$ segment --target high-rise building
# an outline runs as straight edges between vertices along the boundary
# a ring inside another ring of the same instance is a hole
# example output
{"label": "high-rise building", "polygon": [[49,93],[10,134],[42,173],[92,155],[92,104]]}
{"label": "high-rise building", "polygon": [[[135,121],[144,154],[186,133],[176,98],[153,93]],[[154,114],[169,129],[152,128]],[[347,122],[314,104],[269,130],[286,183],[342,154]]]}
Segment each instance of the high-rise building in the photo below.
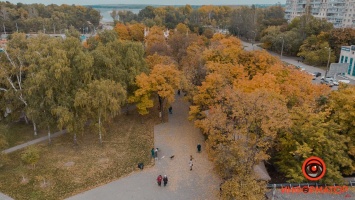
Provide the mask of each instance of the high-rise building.
{"label": "high-rise building", "polygon": [[355,28],[355,0],[286,0],[286,4],[285,17],[288,21],[292,21],[296,17],[308,13],[318,18],[326,19],[330,22],[334,24],[334,27],[339,28],[343,28],[348,27]]}

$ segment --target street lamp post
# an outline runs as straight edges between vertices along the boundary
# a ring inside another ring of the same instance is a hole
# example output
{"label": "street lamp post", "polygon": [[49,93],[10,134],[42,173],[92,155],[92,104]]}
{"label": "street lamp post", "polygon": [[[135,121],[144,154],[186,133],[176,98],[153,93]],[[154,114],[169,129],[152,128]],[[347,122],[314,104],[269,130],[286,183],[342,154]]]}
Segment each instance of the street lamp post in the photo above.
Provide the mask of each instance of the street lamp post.
{"label": "street lamp post", "polygon": [[326,80],[327,76],[329,69],[330,65],[329,67],[331,52],[331,48],[329,47],[324,47],[329,50],[328,59],[327,66],[327,70],[326,70],[324,78],[325,78]]}
{"label": "street lamp post", "polygon": [[251,32],[254,33],[254,38],[252,43],[253,49],[254,51],[254,45],[256,37],[256,32],[254,31]]}
{"label": "street lamp post", "polygon": [[283,53],[284,43],[284,38],[283,37],[279,37],[282,39],[282,43],[281,52],[280,59],[282,60]]}
{"label": "street lamp post", "polygon": [[252,43],[252,47],[254,43],[255,43],[256,33],[255,31],[254,31],[251,32],[254,33],[254,39]]}

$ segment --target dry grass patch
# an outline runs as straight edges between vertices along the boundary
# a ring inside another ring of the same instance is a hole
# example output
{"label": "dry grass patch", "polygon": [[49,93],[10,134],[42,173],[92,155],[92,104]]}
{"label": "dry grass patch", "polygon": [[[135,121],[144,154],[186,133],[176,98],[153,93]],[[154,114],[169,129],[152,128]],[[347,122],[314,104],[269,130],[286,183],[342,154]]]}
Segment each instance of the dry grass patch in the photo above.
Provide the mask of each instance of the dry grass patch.
{"label": "dry grass patch", "polygon": [[153,146],[154,138],[153,129],[155,124],[159,121],[156,108],[150,115],[144,117],[144,124],[141,123],[141,117],[137,113],[132,111],[128,116],[124,114],[116,118],[113,123],[106,128],[107,132],[104,136],[103,141],[103,146],[99,144],[98,134],[86,129],[85,135],[77,135],[78,146],[73,144],[73,136],[68,134],[53,139],[51,147],[44,143],[36,146],[40,149],[40,159],[35,169],[23,165],[20,159],[21,152],[16,152],[9,155],[11,163],[0,169],[0,180],[6,180],[6,184],[0,184],[0,190],[6,194],[17,200],[26,199],[63,199],[70,196],[115,180],[138,169],[137,164],[142,161],[146,166],[151,164],[151,159],[150,150]]}

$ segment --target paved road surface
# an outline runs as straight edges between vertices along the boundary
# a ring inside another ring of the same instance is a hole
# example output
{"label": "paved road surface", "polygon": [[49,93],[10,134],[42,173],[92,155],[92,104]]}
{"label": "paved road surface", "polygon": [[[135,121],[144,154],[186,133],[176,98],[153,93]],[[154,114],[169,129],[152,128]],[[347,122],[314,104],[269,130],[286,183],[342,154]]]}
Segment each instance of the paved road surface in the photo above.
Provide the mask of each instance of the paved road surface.
{"label": "paved road surface", "polygon": [[[298,57],[286,56],[283,55],[282,57],[282,61],[283,61],[296,66],[301,66],[305,68],[307,72],[311,72],[312,73],[317,72],[321,72],[322,76],[324,76],[326,71],[320,68],[308,65],[297,61],[301,58]],[[250,43],[243,41],[242,42],[243,47],[244,45],[244,49],[249,51],[254,50],[264,50],[256,45],[253,45]],[[339,76],[336,76],[336,80],[349,80],[351,85],[352,84],[355,85],[355,79],[354,77],[346,76],[346,77],[337,75]],[[280,58],[281,57],[280,54],[270,51],[268,51],[270,54]],[[320,77],[317,78],[317,79],[312,82],[316,83],[320,83]],[[335,87],[334,85],[333,89],[337,89],[336,85]]]}
{"label": "paved road surface", "polygon": [[[173,114],[170,115],[169,122],[155,126],[154,130],[155,144],[160,150],[158,153],[159,160],[157,160],[154,167],[138,172],[136,172],[126,177],[94,189],[69,198],[67,200],[96,200],[100,199],[105,200],[169,200],[195,200],[193,199],[213,200],[218,199],[219,185],[220,181],[217,175],[213,171],[212,163],[209,162],[205,151],[204,138],[198,129],[194,127],[193,123],[187,120],[189,108],[187,103],[182,100],[182,97],[178,97],[176,102],[173,105]],[[168,175],[169,180],[168,184],[165,188],[157,186],[156,179],[159,174],[164,175]],[[194,163],[192,172],[189,169],[188,160],[192,154]],[[196,147],[199,142],[202,146],[202,153],[197,153]],[[173,159],[169,158],[174,155]]]}

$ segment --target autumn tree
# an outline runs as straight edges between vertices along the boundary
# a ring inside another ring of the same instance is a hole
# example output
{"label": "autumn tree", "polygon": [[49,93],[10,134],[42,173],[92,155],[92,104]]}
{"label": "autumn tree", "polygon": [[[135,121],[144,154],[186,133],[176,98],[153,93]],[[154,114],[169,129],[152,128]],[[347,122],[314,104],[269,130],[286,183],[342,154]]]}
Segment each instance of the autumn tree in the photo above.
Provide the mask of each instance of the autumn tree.
{"label": "autumn tree", "polygon": [[337,130],[341,129],[340,125],[329,120],[329,110],[318,112],[313,111],[311,106],[305,104],[304,106],[294,107],[291,111],[292,127],[287,131],[280,132],[277,139],[276,154],[274,158],[276,165],[280,172],[284,173],[290,182],[302,182],[307,181],[302,172],[302,167],[303,161],[311,156],[317,156],[323,159],[326,164],[327,172],[320,182],[328,184],[343,183],[342,173],[349,174],[354,173],[354,167],[352,159],[348,155],[349,150],[347,145],[350,141],[350,136],[339,134]]}
{"label": "autumn tree", "polygon": [[346,144],[347,149],[347,153],[352,160],[352,167],[347,166],[347,167],[344,166],[340,169],[342,173],[347,175],[349,174],[353,174],[355,170],[355,163],[353,158],[355,157],[355,142],[354,137],[355,139],[354,122],[354,116],[355,110],[354,103],[353,99],[355,94],[355,89],[353,86],[345,85],[341,85],[338,91],[331,92],[329,99],[329,108],[331,109],[330,122],[336,123],[339,128],[336,132],[342,136],[340,137],[346,137],[350,139]]}
{"label": "autumn tree", "polygon": [[177,31],[171,36],[168,38],[168,42],[170,56],[174,58],[179,64],[179,68],[181,71],[181,66],[182,58],[187,54],[186,50],[189,45],[193,42],[198,41],[198,38],[196,34],[188,34],[188,29],[185,25],[181,24],[180,23],[181,27],[177,27]]}
{"label": "autumn tree", "polygon": [[136,82],[138,89],[134,92],[134,96],[129,100],[137,102],[136,107],[137,105],[138,110],[141,115],[148,114],[147,108],[153,107],[153,101],[151,98],[155,95],[157,96],[159,103],[160,109],[162,116],[162,120],[164,120],[165,112],[168,104],[169,105],[174,101],[175,91],[178,87],[180,82],[180,73],[173,64],[167,65],[159,64],[154,66],[149,75],[143,73],[136,77]]}
{"label": "autumn tree", "polygon": [[195,92],[197,86],[201,86],[202,82],[205,78],[206,74],[206,71],[205,62],[203,58],[203,52],[206,48],[206,47],[197,42],[194,42],[188,46],[186,50],[186,55],[182,58],[181,65],[183,75],[182,84],[182,88],[187,92],[187,96],[192,100],[192,98]]}
{"label": "autumn tree", "polygon": [[133,24],[132,24],[128,26],[129,30],[132,40],[137,41],[143,42],[144,40],[144,28],[145,28],[143,24],[137,23]]}
{"label": "autumn tree", "polygon": [[150,28],[148,36],[145,39],[145,44],[147,55],[152,55],[155,53],[157,53],[161,55],[168,55],[167,52],[167,44],[165,38],[163,34],[163,29],[159,27],[155,26],[151,27],[153,28]]}
{"label": "autumn tree", "polygon": [[[265,182],[259,182],[255,180],[261,178],[253,171],[253,167],[263,160],[268,160],[270,157],[267,152],[274,144],[277,133],[287,127],[289,122],[287,107],[283,104],[278,95],[260,90],[252,93],[245,93],[233,90],[231,87],[225,87],[220,91],[220,95],[217,98],[219,103],[211,107],[205,118],[201,120],[197,120],[195,123],[206,134],[208,138],[206,142],[209,153],[215,164],[217,171],[222,178],[226,180],[222,187],[222,196],[232,198],[244,197],[244,199],[259,199],[264,193]],[[250,192],[250,187],[256,187],[254,192]]]}
{"label": "autumn tree", "polygon": [[131,38],[131,34],[130,36],[129,30],[127,26],[121,23],[117,23],[114,28],[114,30],[115,30],[117,34],[119,39],[124,40],[130,40]]}
{"label": "autumn tree", "polygon": [[329,43],[330,47],[334,50],[334,53],[337,57],[336,61],[337,60],[339,59],[341,48],[341,46],[347,46],[355,44],[355,30],[351,28],[336,28],[338,29],[333,29],[330,31],[329,38]]}
{"label": "autumn tree", "polygon": [[155,54],[147,56],[145,59],[150,69],[151,69],[155,68],[153,67],[159,64],[168,65],[172,64],[176,64],[176,63],[170,56],[166,56],[158,55],[156,52]]}

